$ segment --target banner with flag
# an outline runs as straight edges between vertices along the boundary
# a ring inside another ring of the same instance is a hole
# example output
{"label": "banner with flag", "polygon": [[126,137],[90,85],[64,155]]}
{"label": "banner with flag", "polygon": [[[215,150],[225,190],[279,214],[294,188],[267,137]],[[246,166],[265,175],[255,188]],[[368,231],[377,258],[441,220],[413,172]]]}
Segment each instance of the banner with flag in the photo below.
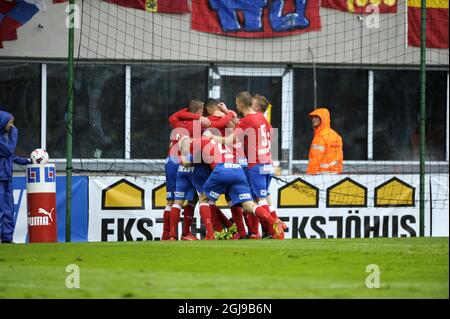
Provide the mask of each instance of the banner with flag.
{"label": "banner with flag", "polygon": [[[426,47],[431,48],[449,48],[449,0],[426,0]],[[421,12],[421,0],[408,0],[408,45],[411,46],[420,47]]]}
{"label": "banner with flag", "polygon": [[369,14],[374,13],[374,9],[378,9],[378,13],[397,13],[397,0],[322,0],[322,7],[334,9],[353,13],[358,14]]}
{"label": "banner with flag", "polygon": [[224,35],[229,36],[247,38],[266,38],[292,35],[312,31],[319,31],[321,27],[319,0],[254,0],[250,1],[244,0],[192,0],[192,12],[191,25],[192,29],[199,31]]}
{"label": "banner with flag", "polygon": [[104,0],[104,1],[126,7],[144,10],[148,12],[161,13],[180,14],[189,12],[188,0]]}
{"label": "banner with flag", "polygon": [[4,47],[3,46],[3,41],[17,40],[17,29],[26,23],[39,11],[45,11],[46,9],[45,4],[43,0],[0,0],[0,48]]}

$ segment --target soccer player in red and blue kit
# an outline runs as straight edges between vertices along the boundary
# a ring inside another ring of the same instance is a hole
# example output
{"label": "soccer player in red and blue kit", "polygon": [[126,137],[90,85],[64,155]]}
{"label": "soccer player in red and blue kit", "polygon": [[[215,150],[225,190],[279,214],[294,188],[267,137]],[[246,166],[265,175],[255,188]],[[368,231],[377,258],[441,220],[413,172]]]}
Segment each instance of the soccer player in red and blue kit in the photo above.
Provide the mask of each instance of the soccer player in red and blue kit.
{"label": "soccer player in red and blue kit", "polygon": [[227,193],[230,197],[232,206],[241,205],[244,210],[257,216],[273,226],[273,238],[284,239],[284,232],[281,223],[275,220],[265,208],[255,204],[253,200],[248,182],[244,171],[241,166],[237,163],[232,151],[227,146],[222,144],[214,139],[209,139],[214,136],[210,132],[209,137],[205,136],[201,138],[192,139],[184,136],[180,142],[183,156],[190,157],[195,161],[198,161],[198,156],[201,155],[201,160],[210,165],[212,172],[203,186],[203,189],[200,195],[201,199],[206,197],[211,200],[216,201],[221,194]]}
{"label": "soccer player in red and blue kit", "polygon": [[[248,162],[247,178],[251,188],[253,197],[257,202],[259,206],[263,207],[270,216],[270,209],[267,202],[270,182],[274,172],[272,161],[271,148],[271,126],[261,112],[255,112],[252,107],[253,100],[251,94],[245,91],[239,93],[236,97],[236,105],[238,112],[243,115],[232,134],[225,137],[213,136],[215,141],[228,145],[232,145],[236,139],[243,143],[244,149]],[[253,220],[251,224],[252,228],[250,232],[254,234],[258,232],[258,221]],[[227,114],[230,112],[225,105],[221,105],[221,110]],[[273,229],[268,229],[269,236],[273,233]],[[281,220],[277,222],[281,225]]]}
{"label": "soccer player in red and blue kit", "polygon": [[[216,230],[217,238],[222,238],[226,235],[232,236],[231,239],[243,239],[246,234],[243,218],[243,212],[241,207],[237,205],[235,206],[230,206],[233,222],[227,218],[221,210],[217,207],[213,201],[210,201],[211,212],[214,228]],[[211,128],[218,128],[218,135],[225,136],[225,132],[226,128],[232,129],[238,121],[237,116],[234,112],[231,112],[227,116],[219,110],[219,104],[222,103],[215,99],[209,98],[205,104],[205,109],[208,114],[208,118],[211,122]],[[232,113],[233,117],[226,123],[224,121],[224,117],[227,118]],[[228,229],[226,234],[222,226],[222,225]],[[228,202],[230,202],[226,193],[225,196]]]}
{"label": "soccer player in red and blue kit", "polygon": [[[252,102],[252,109],[256,112],[258,112],[265,115],[266,119],[267,118],[265,114],[268,109],[270,105],[270,103],[268,99],[264,96],[259,94],[255,94],[253,97]],[[269,207],[270,211],[271,214],[273,218],[278,219],[278,217],[274,206],[273,205],[272,199],[270,193],[271,192],[268,192],[267,197],[267,203]],[[286,224],[283,223],[283,228],[285,229],[287,228]],[[267,229],[269,225],[265,225]],[[270,123],[270,119],[268,119],[269,124]]]}
{"label": "soccer player in red and blue kit", "polygon": [[[169,239],[172,240],[176,239],[176,229],[179,221],[181,206],[183,200],[191,201],[196,189],[200,193],[203,185],[210,173],[210,168],[206,165],[199,163],[192,166],[183,165],[178,167],[175,190],[175,202],[172,206],[170,214],[170,220]],[[202,129],[209,126],[216,128],[220,128],[225,127],[230,120],[235,116],[232,112],[222,118],[210,120],[206,125],[201,126],[199,122],[193,121],[191,113],[198,113],[203,112],[203,102],[194,100],[193,107],[186,111],[178,112],[171,116],[170,121],[174,123],[174,126],[182,129],[171,133],[178,141],[181,136],[188,136],[192,137],[195,135],[200,136]],[[206,239],[213,239],[212,229],[210,225],[211,221],[211,210],[208,203],[201,200],[200,209],[200,214],[203,222],[206,228],[207,234]],[[193,216],[193,205],[188,214],[185,206],[185,221],[183,227],[183,233],[181,237],[182,240],[195,240],[196,238],[190,232],[190,227]]]}
{"label": "soccer player in red and blue kit", "polygon": [[[210,121],[202,116],[203,108],[202,102],[194,99],[190,101],[188,107],[180,110],[169,117],[169,122],[173,129],[171,136],[168,154],[165,165],[167,199],[167,203],[163,217],[164,222],[163,227],[163,233],[162,240],[170,240],[170,216],[175,197],[177,174],[179,168],[180,156],[177,141],[185,134],[192,134],[193,126],[192,121],[196,120],[200,121],[201,125],[205,127],[209,127]],[[194,212],[195,202],[191,202],[184,207],[184,214],[185,220],[192,220]],[[187,239],[196,240],[195,236],[191,235],[189,230],[183,229]],[[193,189],[187,191],[188,193],[187,198],[193,198],[195,193]],[[181,208],[183,201],[177,202],[177,207]]]}

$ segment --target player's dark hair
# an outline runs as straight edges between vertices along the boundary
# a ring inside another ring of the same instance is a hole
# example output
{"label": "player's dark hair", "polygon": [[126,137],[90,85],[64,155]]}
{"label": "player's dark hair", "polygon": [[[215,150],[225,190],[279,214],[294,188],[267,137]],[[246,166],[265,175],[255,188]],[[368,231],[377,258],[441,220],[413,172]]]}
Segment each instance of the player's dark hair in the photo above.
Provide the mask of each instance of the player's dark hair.
{"label": "player's dark hair", "polygon": [[245,91],[244,91],[237,93],[236,99],[237,99],[243,103],[245,107],[250,108],[252,105],[252,96],[249,92]]}
{"label": "player's dark hair", "polygon": [[259,94],[255,94],[254,97],[256,99],[259,106],[262,112],[265,113],[270,103],[268,99],[264,96]]}
{"label": "player's dark hair", "polygon": [[217,108],[218,102],[219,104],[218,100],[211,98],[207,99],[207,100],[205,104],[205,107],[212,107]]}
{"label": "player's dark hair", "polygon": [[189,103],[188,107],[188,111],[192,113],[195,113],[202,108],[203,108],[203,102],[198,99],[192,99]]}

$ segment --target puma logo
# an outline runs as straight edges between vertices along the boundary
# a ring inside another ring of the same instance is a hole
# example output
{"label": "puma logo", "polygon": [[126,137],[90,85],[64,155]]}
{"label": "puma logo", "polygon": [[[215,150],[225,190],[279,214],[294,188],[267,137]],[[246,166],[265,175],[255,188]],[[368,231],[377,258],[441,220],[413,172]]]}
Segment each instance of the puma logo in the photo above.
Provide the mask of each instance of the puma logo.
{"label": "puma logo", "polygon": [[42,208],[39,208],[38,211],[39,214],[42,214],[48,216],[50,218],[51,222],[53,222],[52,215],[52,214],[54,210],[54,208],[52,208],[51,212],[49,212]]}

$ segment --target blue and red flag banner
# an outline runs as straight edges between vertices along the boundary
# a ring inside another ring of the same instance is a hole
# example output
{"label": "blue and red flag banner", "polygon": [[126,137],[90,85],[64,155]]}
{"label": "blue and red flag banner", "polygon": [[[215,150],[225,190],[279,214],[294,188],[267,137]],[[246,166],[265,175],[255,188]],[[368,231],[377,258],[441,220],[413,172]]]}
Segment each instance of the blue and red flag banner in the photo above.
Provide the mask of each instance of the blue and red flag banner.
{"label": "blue and red flag banner", "polygon": [[10,1],[6,0],[0,0],[0,48],[4,47],[3,46],[2,42],[17,39],[17,34],[16,30],[23,25],[29,21],[37,12],[41,11],[45,11],[45,5],[43,0],[14,0]]}
{"label": "blue and red flag banner", "polygon": [[104,0],[104,1],[126,7],[144,10],[148,12],[159,13],[181,14],[189,12],[188,0]]}
{"label": "blue and red flag banner", "polygon": [[322,0],[322,7],[334,9],[353,13],[358,14],[369,14],[373,13],[373,8],[378,8],[378,13],[397,13],[397,0]]}
{"label": "blue and red flag banner", "polygon": [[236,37],[251,38],[266,38],[292,35],[312,31],[319,31],[321,27],[319,8],[319,0],[192,0],[192,29],[199,31]]}

